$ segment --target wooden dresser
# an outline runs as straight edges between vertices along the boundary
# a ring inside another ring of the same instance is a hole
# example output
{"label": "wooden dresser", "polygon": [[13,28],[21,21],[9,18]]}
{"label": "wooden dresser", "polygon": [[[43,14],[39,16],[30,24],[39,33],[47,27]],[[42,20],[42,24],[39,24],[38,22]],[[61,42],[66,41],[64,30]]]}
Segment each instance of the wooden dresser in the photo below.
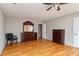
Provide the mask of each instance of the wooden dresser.
{"label": "wooden dresser", "polygon": [[54,29],[53,32],[53,37],[52,35],[53,39],[53,43],[54,42],[61,44],[64,44],[65,34],[65,30],[63,29]]}
{"label": "wooden dresser", "polygon": [[22,42],[34,40],[37,40],[37,33],[35,32],[23,32],[25,33],[21,33],[21,36]]}

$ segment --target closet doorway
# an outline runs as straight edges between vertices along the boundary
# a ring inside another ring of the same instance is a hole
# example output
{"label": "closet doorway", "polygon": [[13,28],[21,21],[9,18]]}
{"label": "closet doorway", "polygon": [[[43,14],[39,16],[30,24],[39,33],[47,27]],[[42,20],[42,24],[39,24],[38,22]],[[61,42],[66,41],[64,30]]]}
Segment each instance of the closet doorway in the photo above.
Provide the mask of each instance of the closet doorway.
{"label": "closet doorway", "polygon": [[42,39],[42,24],[38,24],[38,39]]}

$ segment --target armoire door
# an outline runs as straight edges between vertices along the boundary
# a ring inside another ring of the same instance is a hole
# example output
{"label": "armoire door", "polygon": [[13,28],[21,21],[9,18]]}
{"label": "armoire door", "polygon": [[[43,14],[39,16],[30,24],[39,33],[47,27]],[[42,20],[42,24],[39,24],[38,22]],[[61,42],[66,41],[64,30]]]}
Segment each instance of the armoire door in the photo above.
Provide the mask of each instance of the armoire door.
{"label": "armoire door", "polygon": [[65,34],[65,30],[61,29],[54,29],[53,32],[53,37],[52,35],[53,39],[53,43],[54,42],[61,44],[64,44],[64,40],[65,36],[64,38]]}

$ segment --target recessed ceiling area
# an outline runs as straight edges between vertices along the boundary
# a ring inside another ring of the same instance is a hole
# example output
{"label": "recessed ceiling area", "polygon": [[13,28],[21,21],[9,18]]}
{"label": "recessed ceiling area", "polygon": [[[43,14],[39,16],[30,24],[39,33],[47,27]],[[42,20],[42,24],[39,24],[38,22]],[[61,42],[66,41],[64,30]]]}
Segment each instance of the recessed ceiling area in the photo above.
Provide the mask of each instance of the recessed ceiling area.
{"label": "recessed ceiling area", "polygon": [[25,18],[31,18],[35,19],[35,17],[38,21],[38,19],[42,21],[48,20],[58,17],[66,15],[77,12],[79,11],[79,4],[77,3],[71,3],[65,4],[60,6],[61,10],[57,11],[54,9],[52,9],[48,11],[45,10],[50,6],[46,5],[42,4],[44,3],[18,3],[14,4],[10,3],[0,3],[0,6],[3,10],[5,15],[11,17],[15,17],[18,18],[18,17],[22,18],[20,17]]}

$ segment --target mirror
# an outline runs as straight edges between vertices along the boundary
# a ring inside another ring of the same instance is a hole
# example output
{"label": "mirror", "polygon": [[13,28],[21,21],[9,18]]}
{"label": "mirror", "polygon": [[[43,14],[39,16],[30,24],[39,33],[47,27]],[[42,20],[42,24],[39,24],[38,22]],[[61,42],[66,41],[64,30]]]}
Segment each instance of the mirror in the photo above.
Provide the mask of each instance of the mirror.
{"label": "mirror", "polygon": [[31,25],[25,25],[24,28],[24,32],[33,32],[33,26]]}
{"label": "mirror", "polygon": [[32,22],[28,21],[27,21],[23,23],[23,31],[26,32],[33,32],[34,30],[34,24]]}

